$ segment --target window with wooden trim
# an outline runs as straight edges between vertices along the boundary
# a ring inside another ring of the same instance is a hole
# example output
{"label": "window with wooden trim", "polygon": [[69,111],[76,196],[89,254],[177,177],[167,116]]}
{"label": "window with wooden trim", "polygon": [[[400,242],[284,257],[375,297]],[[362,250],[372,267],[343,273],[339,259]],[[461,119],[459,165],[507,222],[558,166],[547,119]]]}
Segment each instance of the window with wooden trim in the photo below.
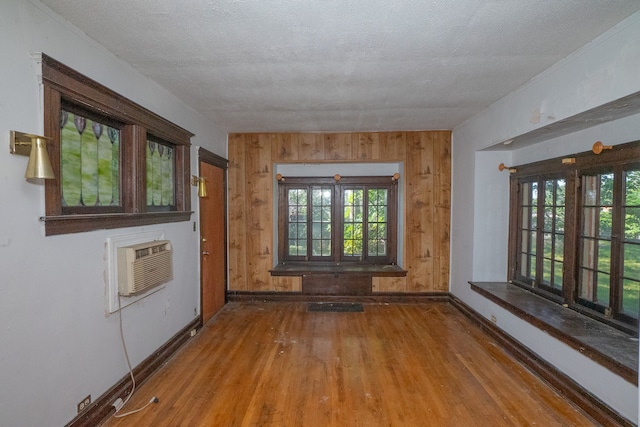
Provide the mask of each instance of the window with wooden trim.
{"label": "window with wooden trim", "polygon": [[511,195],[509,279],[578,310],[618,326],[626,325],[636,330],[640,307],[640,141],[617,146],[598,155],[588,152],[578,154],[570,161],[555,159],[514,167],[516,172],[511,175]]}
{"label": "window with wooden trim", "polygon": [[56,178],[45,182],[46,212],[44,218],[46,235],[190,220],[189,149],[192,134],[43,54],[42,63],[45,133],[52,141],[48,148]]}
{"label": "window with wooden trim", "polygon": [[395,264],[397,255],[396,241],[397,227],[397,182],[388,177],[343,177],[337,181],[333,178],[320,178],[289,177],[279,182],[279,262],[347,262],[377,264]]}

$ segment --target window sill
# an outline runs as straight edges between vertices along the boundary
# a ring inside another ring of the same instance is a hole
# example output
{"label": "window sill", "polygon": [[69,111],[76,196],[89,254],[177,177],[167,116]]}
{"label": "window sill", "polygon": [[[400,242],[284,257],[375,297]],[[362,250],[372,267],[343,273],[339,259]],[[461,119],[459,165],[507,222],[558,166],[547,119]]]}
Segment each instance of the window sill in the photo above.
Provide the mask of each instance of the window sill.
{"label": "window sill", "polygon": [[343,274],[370,275],[373,277],[402,277],[406,276],[407,272],[396,265],[381,265],[350,263],[282,263],[270,270],[271,276],[299,276],[317,274],[338,273]]}
{"label": "window sill", "polygon": [[83,232],[104,229],[120,228],[156,224],[186,221],[190,220],[192,212],[181,212],[172,211],[168,212],[134,213],[100,214],[46,216],[39,219],[45,223],[45,235],[56,235]]}
{"label": "window sill", "polygon": [[503,282],[469,282],[473,290],[541,330],[556,338],[633,384],[638,385],[638,339],[632,336],[596,320],[514,285]]}

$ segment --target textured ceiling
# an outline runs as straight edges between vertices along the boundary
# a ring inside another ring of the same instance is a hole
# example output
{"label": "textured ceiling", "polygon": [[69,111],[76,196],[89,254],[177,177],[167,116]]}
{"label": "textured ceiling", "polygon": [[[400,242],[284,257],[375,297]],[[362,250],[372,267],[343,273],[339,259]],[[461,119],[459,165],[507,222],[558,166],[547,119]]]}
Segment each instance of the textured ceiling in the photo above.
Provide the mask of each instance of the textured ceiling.
{"label": "textured ceiling", "polygon": [[287,131],[329,131],[450,129],[495,102],[563,58],[640,9],[638,0],[404,0],[85,0],[41,0],[46,5],[228,132]]}

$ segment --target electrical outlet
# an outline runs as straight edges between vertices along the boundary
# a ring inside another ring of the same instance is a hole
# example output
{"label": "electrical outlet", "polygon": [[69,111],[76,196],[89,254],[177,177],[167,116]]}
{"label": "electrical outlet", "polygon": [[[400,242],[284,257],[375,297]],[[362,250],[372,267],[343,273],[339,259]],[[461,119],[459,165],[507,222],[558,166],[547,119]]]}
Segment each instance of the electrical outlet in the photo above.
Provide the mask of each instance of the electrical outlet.
{"label": "electrical outlet", "polygon": [[88,395],[77,404],[77,412],[79,413],[85,410],[91,403],[91,395]]}
{"label": "electrical outlet", "polygon": [[190,336],[193,337],[196,335],[197,331],[196,329],[192,329],[190,332]]}
{"label": "electrical outlet", "polygon": [[495,315],[492,314],[490,318],[491,322],[495,324],[497,323],[497,319]]}

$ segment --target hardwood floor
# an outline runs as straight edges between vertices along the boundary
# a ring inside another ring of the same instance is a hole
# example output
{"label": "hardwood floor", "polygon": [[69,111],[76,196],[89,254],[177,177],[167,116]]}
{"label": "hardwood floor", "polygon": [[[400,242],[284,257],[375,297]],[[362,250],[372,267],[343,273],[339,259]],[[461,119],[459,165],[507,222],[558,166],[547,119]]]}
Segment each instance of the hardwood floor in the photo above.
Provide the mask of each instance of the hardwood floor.
{"label": "hardwood floor", "polygon": [[104,426],[419,426],[594,426],[593,422],[508,355],[453,307],[446,303],[412,304],[366,304],[364,313],[339,313],[307,312],[305,303],[229,303],[173,358],[136,392],[123,412],[144,405],[154,395],[161,400],[141,412],[122,419],[111,418]]}

